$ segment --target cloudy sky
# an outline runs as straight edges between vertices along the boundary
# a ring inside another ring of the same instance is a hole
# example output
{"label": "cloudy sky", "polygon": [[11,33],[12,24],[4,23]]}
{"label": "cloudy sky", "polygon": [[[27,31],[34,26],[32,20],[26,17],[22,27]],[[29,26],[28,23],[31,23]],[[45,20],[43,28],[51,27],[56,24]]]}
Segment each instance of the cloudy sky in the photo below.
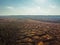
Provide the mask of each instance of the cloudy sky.
{"label": "cloudy sky", "polygon": [[60,15],[60,0],[0,0],[0,15]]}

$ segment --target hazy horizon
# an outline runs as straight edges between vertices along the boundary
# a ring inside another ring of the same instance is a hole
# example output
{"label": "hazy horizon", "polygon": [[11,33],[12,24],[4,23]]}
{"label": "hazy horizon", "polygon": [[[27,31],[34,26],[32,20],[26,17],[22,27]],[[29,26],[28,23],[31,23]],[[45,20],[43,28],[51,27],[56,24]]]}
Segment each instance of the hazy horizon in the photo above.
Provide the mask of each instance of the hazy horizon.
{"label": "hazy horizon", "polygon": [[60,16],[60,15],[0,15],[1,16]]}
{"label": "hazy horizon", "polygon": [[3,15],[3,16],[6,15],[60,15],[60,0],[0,0],[0,16]]}

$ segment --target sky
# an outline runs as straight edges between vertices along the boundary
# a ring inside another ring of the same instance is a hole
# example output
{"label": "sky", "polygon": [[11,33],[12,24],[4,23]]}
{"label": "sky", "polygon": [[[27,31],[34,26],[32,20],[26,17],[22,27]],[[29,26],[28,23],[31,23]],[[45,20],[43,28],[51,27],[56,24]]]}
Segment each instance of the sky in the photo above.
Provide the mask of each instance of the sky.
{"label": "sky", "polygon": [[60,0],[0,0],[0,15],[60,15]]}

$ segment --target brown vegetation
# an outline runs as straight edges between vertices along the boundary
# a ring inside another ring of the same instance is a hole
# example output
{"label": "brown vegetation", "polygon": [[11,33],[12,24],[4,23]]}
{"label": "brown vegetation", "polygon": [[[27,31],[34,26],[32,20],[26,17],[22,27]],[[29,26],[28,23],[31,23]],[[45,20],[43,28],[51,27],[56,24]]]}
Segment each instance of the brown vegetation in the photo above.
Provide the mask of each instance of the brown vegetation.
{"label": "brown vegetation", "polygon": [[56,23],[50,23],[37,21],[29,19],[24,20],[20,19],[22,20],[18,19],[0,19],[0,45],[60,45],[59,41],[60,43],[60,24]]}

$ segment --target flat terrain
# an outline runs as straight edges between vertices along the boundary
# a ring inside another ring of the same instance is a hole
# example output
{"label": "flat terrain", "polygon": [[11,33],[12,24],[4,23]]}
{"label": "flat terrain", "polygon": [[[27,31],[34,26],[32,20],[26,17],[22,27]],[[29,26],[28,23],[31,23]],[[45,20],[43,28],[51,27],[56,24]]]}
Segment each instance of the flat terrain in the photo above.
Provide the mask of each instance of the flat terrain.
{"label": "flat terrain", "polygon": [[60,45],[60,23],[44,22],[40,21],[31,19],[22,19],[8,18],[3,18],[5,19],[1,18],[0,21],[0,45]]}

